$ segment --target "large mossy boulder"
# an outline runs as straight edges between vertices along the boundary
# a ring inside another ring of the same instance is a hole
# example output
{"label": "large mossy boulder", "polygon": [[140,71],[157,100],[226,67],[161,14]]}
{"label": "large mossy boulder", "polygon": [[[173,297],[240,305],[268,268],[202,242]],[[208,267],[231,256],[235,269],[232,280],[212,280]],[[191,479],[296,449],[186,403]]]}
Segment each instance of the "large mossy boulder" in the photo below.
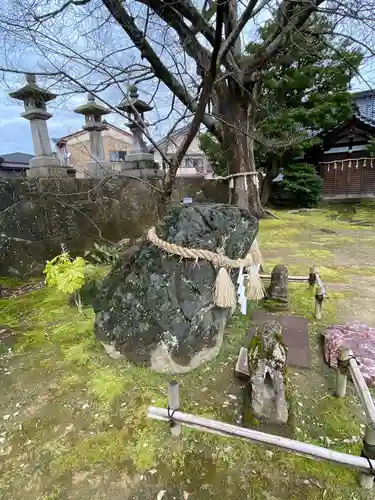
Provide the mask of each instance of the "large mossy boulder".
{"label": "large mossy boulder", "polygon": [[[167,254],[145,240],[125,253],[121,262],[104,281],[100,295],[94,306],[96,314],[96,336],[105,346],[108,353],[116,357],[122,355],[133,362],[150,367],[156,371],[175,373],[186,372],[217,355],[221,346],[225,324],[232,311],[213,305],[213,291],[218,270],[210,262],[202,261],[183,260],[179,257]],[[216,252],[222,250],[229,258],[242,258],[246,256],[256,235],[258,226],[257,220],[247,211],[233,206],[218,204],[182,204],[175,207],[156,227],[157,235],[162,239],[185,247],[205,249]],[[231,271],[231,277],[234,282],[239,271]]]}

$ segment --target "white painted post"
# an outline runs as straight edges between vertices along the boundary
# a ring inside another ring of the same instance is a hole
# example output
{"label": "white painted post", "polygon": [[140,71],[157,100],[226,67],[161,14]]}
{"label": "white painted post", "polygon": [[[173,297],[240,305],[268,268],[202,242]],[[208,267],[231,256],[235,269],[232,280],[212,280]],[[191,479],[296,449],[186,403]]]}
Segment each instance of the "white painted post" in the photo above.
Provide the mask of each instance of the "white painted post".
{"label": "white painted post", "polygon": [[349,358],[352,354],[351,350],[345,347],[340,347],[338,353],[338,364],[336,374],[336,385],[335,392],[336,396],[340,398],[344,398],[346,394],[348,365]]}
{"label": "white painted post", "polygon": [[320,320],[322,316],[322,305],[324,297],[322,287],[318,286],[316,289],[315,302],[315,319]]}
{"label": "white painted post", "polygon": [[[363,445],[362,449],[361,456],[372,460],[375,456],[375,422],[372,421],[367,424],[363,441]],[[358,476],[358,480],[361,487],[365,489],[372,489],[374,484],[374,475],[370,472],[371,473],[360,472]]]}
{"label": "white painted post", "polygon": [[[180,408],[180,404],[179,385],[177,381],[174,380],[169,382],[168,387],[168,407],[171,414]],[[176,423],[172,421],[171,424],[171,431],[172,437],[176,437],[180,435],[181,431],[181,425]]]}

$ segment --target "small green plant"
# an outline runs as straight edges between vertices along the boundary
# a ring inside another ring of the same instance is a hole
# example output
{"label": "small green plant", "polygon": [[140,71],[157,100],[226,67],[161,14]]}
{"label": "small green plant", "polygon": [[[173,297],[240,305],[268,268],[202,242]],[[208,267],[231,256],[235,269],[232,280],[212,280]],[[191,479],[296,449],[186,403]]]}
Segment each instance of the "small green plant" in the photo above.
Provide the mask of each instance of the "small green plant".
{"label": "small green plant", "polygon": [[73,295],[75,303],[81,313],[82,311],[82,306],[80,294],[79,292],[88,277],[92,275],[94,271],[94,267],[81,257],[72,258],[66,249],[63,248],[63,252],[49,261],[48,260],[43,272],[46,276],[46,283],[50,286],[56,287],[61,292]]}
{"label": "small green plant", "polygon": [[108,264],[112,266],[116,264],[120,258],[120,253],[118,248],[114,246],[100,245],[94,242],[93,249],[85,252],[85,257],[90,257],[95,263],[102,264]]}

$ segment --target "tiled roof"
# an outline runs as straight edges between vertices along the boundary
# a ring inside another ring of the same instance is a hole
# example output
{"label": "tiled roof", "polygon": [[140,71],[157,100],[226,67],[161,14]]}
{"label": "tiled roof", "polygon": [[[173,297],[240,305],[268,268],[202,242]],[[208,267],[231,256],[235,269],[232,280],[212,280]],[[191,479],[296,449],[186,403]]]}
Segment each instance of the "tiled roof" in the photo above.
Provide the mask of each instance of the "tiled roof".
{"label": "tiled roof", "polygon": [[16,153],[12,153],[1,155],[0,156],[1,157],[3,158],[3,162],[13,162],[28,165],[30,160],[34,157],[34,155],[17,152]]}
{"label": "tiled roof", "polygon": [[368,91],[360,92],[353,94],[353,96],[355,101],[356,115],[360,120],[369,125],[375,126],[375,90]]}
{"label": "tiled roof", "polygon": [[[189,130],[190,124],[188,124],[174,130],[173,132],[159,140],[156,143],[157,146],[162,146],[169,141],[173,143],[173,139],[179,137],[177,136],[184,135]],[[155,151],[156,148],[153,145],[150,149],[151,152]]]}

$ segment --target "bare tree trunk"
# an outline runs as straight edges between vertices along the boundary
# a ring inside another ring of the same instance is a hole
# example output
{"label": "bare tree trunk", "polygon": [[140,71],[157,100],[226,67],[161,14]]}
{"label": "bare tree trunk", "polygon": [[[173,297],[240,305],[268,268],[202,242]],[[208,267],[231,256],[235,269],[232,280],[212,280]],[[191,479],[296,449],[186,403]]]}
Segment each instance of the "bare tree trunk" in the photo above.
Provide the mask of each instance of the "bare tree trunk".
{"label": "bare tree trunk", "polygon": [[160,209],[162,214],[168,212],[172,202],[172,194],[173,188],[179,165],[176,158],[173,158],[170,163],[169,168],[165,172],[162,183],[163,187],[163,191],[161,195],[161,200]]}
{"label": "bare tree trunk", "polygon": [[[241,106],[241,97],[237,95],[232,91],[226,93],[225,105],[221,105],[221,111],[224,116],[222,144],[226,155],[230,174],[249,172],[255,172],[254,141],[252,134],[248,132],[248,102]],[[234,194],[232,198],[232,203],[242,208],[247,209],[255,216],[260,217],[264,215],[260,200],[259,191],[255,185],[252,176],[246,176],[246,181],[244,176],[239,176],[234,178]]]}
{"label": "bare tree trunk", "polygon": [[[229,133],[228,146],[226,146],[228,167],[231,174],[236,173],[255,171],[255,163],[251,156],[253,157],[253,152],[249,153],[247,146],[246,136],[240,132],[232,129]],[[259,217],[264,215],[260,200],[258,188],[255,185],[251,176],[246,176],[246,181],[244,176],[239,176],[234,178],[234,195],[232,198],[232,203],[242,208],[250,210],[251,213]],[[224,133],[224,139],[228,135]]]}
{"label": "bare tree trunk", "polygon": [[265,178],[264,176],[263,182],[261,188],[261,202],[264,207],[268,203],[270,195],[272,191],[273,181],[279,173],[280,169],[280,161],[276,158],[271,159],[271,165],[267,172]]}

